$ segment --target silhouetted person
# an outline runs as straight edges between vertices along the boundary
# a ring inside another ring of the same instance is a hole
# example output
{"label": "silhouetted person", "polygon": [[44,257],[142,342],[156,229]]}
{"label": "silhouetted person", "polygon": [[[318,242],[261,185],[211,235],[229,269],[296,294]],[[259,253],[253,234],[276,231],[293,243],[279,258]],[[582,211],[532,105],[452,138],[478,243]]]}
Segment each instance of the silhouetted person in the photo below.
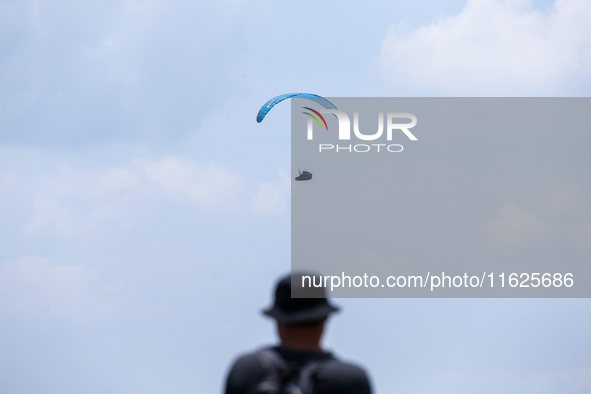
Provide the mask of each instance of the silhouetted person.
{"label": "silhouetted person", "polygon": [[[320,343],[328,315],[339,310],[325,299],[324,288],[302,288],[302,276],[312,276],[312,274],[295,274],[283,278],[277,283],[274,304],[263,313],[275,319],[277,323],[277,330],[280,340],[280,346],[264,348],[238,358],[233,365],[226,381],[225,394],[371,394],[371,389],[367,375],[360,367],[337,360],[333,354],[324,350]],[[317,298],[291,298],[292,283],[295,295]]]}

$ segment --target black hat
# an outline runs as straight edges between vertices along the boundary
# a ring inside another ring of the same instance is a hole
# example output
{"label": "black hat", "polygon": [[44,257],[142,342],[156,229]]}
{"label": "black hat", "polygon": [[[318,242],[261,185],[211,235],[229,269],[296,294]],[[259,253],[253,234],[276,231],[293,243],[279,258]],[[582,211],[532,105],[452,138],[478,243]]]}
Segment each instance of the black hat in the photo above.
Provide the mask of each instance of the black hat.
{"label": "black hat", "polygon": [[[321,320],[331,313],[339,310],[338,308],[330,304],[326,298],[324,287],[315,287],[313,282],[315,274],[306,273],[294,273],[283,278],[278,282],[275,293],[275,299],[272,307],[262,312],[266,315],[272,317],[285,324],[294,324],[314,322]],[[316,283],[321,283],[322,277],[316,276]],[[292,298],[292,289],[294,297],[299,298]]]}

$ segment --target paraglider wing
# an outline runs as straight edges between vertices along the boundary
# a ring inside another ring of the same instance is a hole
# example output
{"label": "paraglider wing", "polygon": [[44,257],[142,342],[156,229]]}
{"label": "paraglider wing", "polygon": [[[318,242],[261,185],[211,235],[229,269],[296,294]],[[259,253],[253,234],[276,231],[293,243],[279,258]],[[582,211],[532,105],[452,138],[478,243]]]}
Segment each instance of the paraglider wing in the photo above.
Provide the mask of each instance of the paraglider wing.
{"label": "paraglider wing", "polygon": [[338,109],[330,101],[320,96],[314,94],[304,93],[291,93],[277,96],[273,98],[263,105],[259,111],[257,117],[257,122],[260,123],[264,119],[267,114],[276,104],[289,98],[296,97],[305,98],[313,101],[321,105],[327,109]]}

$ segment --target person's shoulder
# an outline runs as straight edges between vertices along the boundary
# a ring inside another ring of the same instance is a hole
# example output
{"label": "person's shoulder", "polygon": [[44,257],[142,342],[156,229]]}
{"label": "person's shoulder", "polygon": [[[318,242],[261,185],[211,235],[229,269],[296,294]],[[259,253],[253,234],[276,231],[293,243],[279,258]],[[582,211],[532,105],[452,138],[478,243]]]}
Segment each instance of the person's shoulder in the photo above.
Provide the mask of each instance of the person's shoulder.
{"label": "person's shoulder", "polygon": [[338,375],[344,378],[356,379],[360,378],[367,379],[367,375],[364,369],[360,366],[356,364],[348,362],[335,358],[330,358],[324,363],[324,367],[323,369],[325,373]]}
{"label": "person's shoulder", "polygon": [[317,376],[318,381],[317,384],[318,391],[321,393],[327,392],[352,393],[367,394],[371,393],[371,387],[368,376],[363,368],[353,363],[342,361],[333,357],[324,362]]}
{"label": "person's shoulder", "polygon": [[231,368],[251,368],[254,366],[258,365],[257,356],[257,352],[258,354],[259,350],[255,351],[241,354],[234,360],[233,367]]}

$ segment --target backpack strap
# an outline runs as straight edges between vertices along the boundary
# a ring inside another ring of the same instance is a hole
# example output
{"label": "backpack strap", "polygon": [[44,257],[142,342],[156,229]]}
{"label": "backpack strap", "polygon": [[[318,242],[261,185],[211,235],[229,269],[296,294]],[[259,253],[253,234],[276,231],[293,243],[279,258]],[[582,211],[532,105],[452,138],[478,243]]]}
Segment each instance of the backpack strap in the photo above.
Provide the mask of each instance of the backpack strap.
{"label": "backpack strap", "polygon": [[[255,356],[263,369],[267,372],[267,376],[273,375],[273,379],[261,381],[258,387],[259,392],[264,393],[281,393],[283,389],[289,389],[289,394],[313,394],[314,380],[315,376],[330,358],[319,360],[309,362],[303,365],[288,365],[274,349],[270,348],[263,348],[256,352]],[[284,387],[291,379],[295,386],[288,387]]]}
{"label": "backpack strap", "polygon": [[271,348],[262,348],[255,353],[255,356],[262,367],[262,368],[266,370],[275,367],[285,368],[288,366],[278,353]]}
{"label": "backpack strap", "polygon": [[300,390],[302,394],[313,394],[315,376],[320,370],[326,362],[328,360],[326,359],[308,362],[300,368],[298,383],[297,385]]}
{"label": "backpack strap", "polygon": [[262,348],[254,354],[256,358],[263,370],[263,380],[258,383],[255,390],[255,393],[260,394],[264,393],[275,394],[280,393],[289,374],[289,367],[279,354],[271,348]]}

